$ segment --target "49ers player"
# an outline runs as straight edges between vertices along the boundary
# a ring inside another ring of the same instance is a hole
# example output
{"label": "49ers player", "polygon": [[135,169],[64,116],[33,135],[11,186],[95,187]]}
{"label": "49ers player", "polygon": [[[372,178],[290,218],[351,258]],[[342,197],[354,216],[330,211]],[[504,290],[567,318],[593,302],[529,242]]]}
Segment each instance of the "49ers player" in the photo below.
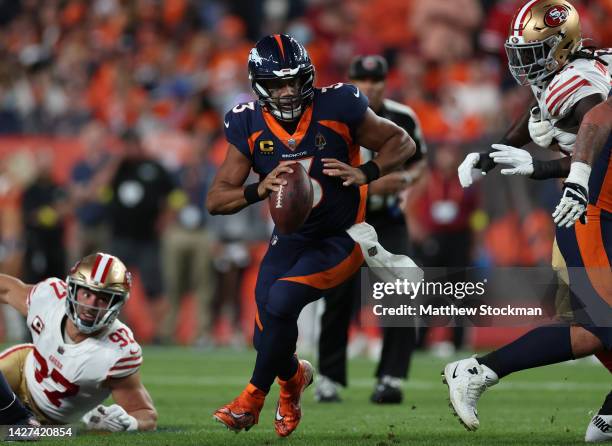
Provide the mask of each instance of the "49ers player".
{"label": "49ers player", "polygon": [[[34,342],[15,346],[0,354],[0,370],[14,394],[12,408],[23,416],[23,405],[30,408],[37,420],[44,424],[64,424],[76,421],[85,415],[84,420],[90,429],[114,431],[151,430],[156,428],[157,414],[150,396],[140,380],[139,368],[142,362],[142,349],[134,340],[130,329],[116,318],[129,296],[131,279],[125,265],[116,257],[101,252],[83,258],[71,270],[65,282],[56,278],[50,278],[35,285],[28,285],[9,275],[0,275],[0,301],[12,306],[25,316]],[[111,394],[116,404],[107,407],[100,405]],[[0,417],[9,414],[0,412]]]}
{"label": "49ers player", "polygon": [[[576,324],[539,327],[507,345],[482,357],[465,359],[448,364],[443,371],[444,381],[448,384],[452,407],[469,431],[479,427],[476,405],[483,392],[504,376],[517,371],[596,354],[609,369],[612,346],[612,300],[610,259],[612,254],[612,169],[609,145],[598,153],[577,149],[576,134],[588,112],[603,101],[610,92],[610,67],[612,51],[583,48],[578,12],[566,0],[530,0],[518,10],[511,23],[509,36],[505,44],[511,72],[519,84],[530,86],[535,98],[526,114],[511,127],[499,144],[494,144],[492,152],[469,154],[459,168],[459,180],[464,187],[470,186],[476,175],[484,174],[498,164],[509,165],[500,172],[505,175],[525,175],[534,179],[565,178],[562,198],[554,214],[559,263],[555,269],[567,271],[572,292],[570,297]],[[518,148],[532,141],[547,148],[555,141],[560,151],[569,156],[551,161],[537,161],[525,150]],[[580,217],[581,223],[573,225]]]}

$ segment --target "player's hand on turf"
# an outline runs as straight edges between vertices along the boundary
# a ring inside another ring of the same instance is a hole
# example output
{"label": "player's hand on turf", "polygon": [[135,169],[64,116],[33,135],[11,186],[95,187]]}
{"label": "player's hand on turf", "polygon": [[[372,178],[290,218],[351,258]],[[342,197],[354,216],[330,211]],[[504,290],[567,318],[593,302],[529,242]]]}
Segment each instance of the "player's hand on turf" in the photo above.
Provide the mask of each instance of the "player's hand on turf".
{"label": "player's hand on turf", "polygon": [[533,158],[529,152],[523,149],[501,144],[493,144],[492,147],[495,151],[490,153],[490,156],[496,164],[505,164],[510,166],[512,168],[506,168],[501,170],[501,174],[506,175],[517,175],[530,176],[534,172],[533,162]]}
{"label": "player's hand on turf", "polygon": [[476,167],[480,160],[480,153],[474,152],[468,154],[458,168],[458,175],[460,183],[463,188],[466,188],[472,185],[474,181],[487,174],[486,172]]}
{"label": "player's hand on turf", "polygon": [[564,183],[562,199],[560,201],[552,215],[555,224],[556,224],[560,227],[570,228],[579,218],[584,225],[586,222],[586,210],[588,202],[588,191],[581,185],[569,182]]}
{"label": "player's hand on turf", "polygon": [[343,182],[343,186],[357,185],[358,186],[366,184],[367,180],[365,173],[360,169],[356,167],[353,167],[347,164],[332,158],[322,158],[323,166],[323,173],[329,176],[342,178]]}
{"label": "player's hand on turf", "polygon": [[87,428],[91,430],[98,430],[114,432],[131,431],[137,430],[138,426],[138,421],[134,417],[130,415],[120,406],[116,404],[109,406],[97,405],[97,407],[88,412],[82,417],[82,421],[86,424]]}
{"label": "player's hand on turf", "polygon": [[291,168],[291,164],[295,164],[297,161],[288,161],[280,164],[267,175],[264,180],[259,183],[258,189],[258,193],[261,198],[265,198],[269,196],[272,191],[279,192],[279,186],[287,184],[287,180],[277,177],[282,173],[292,173],[293,169]]}

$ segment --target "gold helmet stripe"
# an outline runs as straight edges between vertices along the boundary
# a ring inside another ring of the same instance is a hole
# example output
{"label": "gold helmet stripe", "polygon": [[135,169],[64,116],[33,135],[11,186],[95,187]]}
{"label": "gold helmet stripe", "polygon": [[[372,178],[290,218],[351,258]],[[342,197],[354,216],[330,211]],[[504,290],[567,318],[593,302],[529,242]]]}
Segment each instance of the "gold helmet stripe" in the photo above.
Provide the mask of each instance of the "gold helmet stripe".
{"label": "gold helmet stripe", "polygon": [[113,261],[112,257],[106,254],[99,254],[96,259],[96,260],[92,269],[90,278],[95,282],[102,283],[106,280],[107,275],[111,267]]}
{"label": "gold helmet stripe", "polygon": [[513,37],[521,37],[523,33],[524,28],[523,23],[528,15],[529,11],[531,10],[533,6],[541,0],[531,0],[525,4],[521,10],[517,13],[513,27]]}

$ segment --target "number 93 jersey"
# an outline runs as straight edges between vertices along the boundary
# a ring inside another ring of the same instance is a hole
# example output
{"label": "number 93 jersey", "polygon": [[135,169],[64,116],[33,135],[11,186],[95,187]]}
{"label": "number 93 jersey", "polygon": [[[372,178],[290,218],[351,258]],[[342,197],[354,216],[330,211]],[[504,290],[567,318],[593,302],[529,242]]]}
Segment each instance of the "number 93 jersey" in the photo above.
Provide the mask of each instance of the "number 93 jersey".
{"label": "number 93 jersey", "polygon": [[27,297],[28,310],[27,323],[32,335],[34,347],[26,359],[24,370],[28,390],[37,408],[52,421],[60,423],[67,423],[78,420],[82,415],[104,401],[110,395],[110,390],[105,384],[108,379],[124,377],[137,372],[142,362],[142,354],[140,346],[134,341],[131,330],[124,324],[117,320],[108,328],[98,335],[90,337],[78,343],[65,342],[63,334],[62,322],[66,316],[65,311],[65,301],[67,294],[67,287],[64,281],[56,278],[51,278],[34,286]]}
{"label": "number 93 jersey", "polygon": [[360,147],[355,142],[355,131],[364,118],[368,105],[367,99],[354,85],[338,83],[331,86],[315,90],[312,102],[302,113],[294,133],[290,135],[274,117],[255,101],[239,104],[226,114],[224,122],[226,139],[251,161],[252,168],[263,179],[281,162],[297,160],[301,163],[311,180],[314,191],[313,209],[298,234],[311,237],[325,236],[342,231],[364,218],[367,187],[343,186],[340,178],[323,175],[322,158],[333,158],[353,166],[360,165]]}

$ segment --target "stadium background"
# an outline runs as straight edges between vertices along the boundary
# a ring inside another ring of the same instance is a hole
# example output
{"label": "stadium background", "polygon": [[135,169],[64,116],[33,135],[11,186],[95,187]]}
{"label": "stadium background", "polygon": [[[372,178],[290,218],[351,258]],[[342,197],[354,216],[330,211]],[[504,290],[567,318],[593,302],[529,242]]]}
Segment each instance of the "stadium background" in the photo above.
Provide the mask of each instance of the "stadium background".
{"label": "stadium background", "polygon": [[[344,80],[349,61],[356,54],[383,53],[391,64],[386,96],[412,106],[420,118],[429,148],[430,169],[435,167],[436,153],[446,153],[447,167],[459,162],[467,151],[485,150],[525,108],[531,92],[517,87],[506,69],[503,42],[509,21],[520,0],[232,0],[0,0],[0,271],[31,281],[31,267],[45,265],[40,256],[25,252],[33,233],[54,233],[66,264],[55,266],[64,272],[82,250],[77,209],[88,201],[107,203],[109,190],[101,184],[86,190],[74,180],[73,169],[79,161],[100,152],[120,157],[125,130],[137,129],[147,150],[172,173],[194,164],[209,172],[222,161],[226,149],[221,122],[224,113],[236,103],[251,97],[245,59],[254,42],[265,33],[288,32],[306,44],[317,69],[318,87]],[[145,347],[142,375],[160,414],[157,434],[86,435],[76,442],[91,445],[126,444],[273,444],[274,399],[265,406],[259,426],[246,434],[232,436],[211,420],[210,414],[243,387],[255,355],[248,347],[253,319],[252,288],[271,226],[264,203],[234,217],[206,218],[203,231],[209,237],[210,279],[207,289],[216,296],[207,313],[216,321],[213,338],[198,335],[196,301],[191,292],[182,303],[180,321],[173,340],[156,335],[154,318],[139,279],[123,316],[142,343],[181,344]],[[438,375],[445,361],[425,352],[416,354],[405,389],[406,402],[398,407],[375,407],[367,401],[374,383],[372,362],[364,356],[351,360],[349,386],[343,393],[344,405],[314,404],[311,391],[304,396],[304,421],[286,444],[440,445],[511,444],[570,445],[581,441],[592,410],[597,409],[609,387],[609,372],[586,359],[509,376],[478,404],[483,427],[476,435],[466,434],[446,408],[447,392]],[[471,189],[462,229],[472,235],[469,263],[483,267],[549,265],[553,229],[550,214],[559,197],[559,183],[502,177],[494,172]],[[581,15],[583,34],[599,47],[612,46],[612,0],[573,1]],[[427,176],[406,198],[412,234],[424,252],[432,245],[434,225],[427,218]],[[474,329],[465,336],[465,350],[492,347],[518,335],[522,329]],[[158,225],[159,240],[164,241],[179,222],[186,196],[174,192]],[[26,338],[24,323],[4,306],[0,334],[6,344]],[[376,357],[377,331],[354,328],[352,349]],[[309,311],[300,345],[312,360],[314,310]],[[34,183],[47,199],[28,207],[22,198]],[[451,331],[431,330],[429,343],[451,339]],[[50,173],[58,188],[42,180]],[[454,173],[450,182],[459,187]],[[552,156],[540,150],[538,156]]]}
{"label": "stadium background", "polygon": [[[467,151],[485,150],[525,108],[531,92],[517,86],[507,71],[503,44],[507,27],[519,0],[348,0],[261,0],[247,1],[182,0],[21,0],[0,2],[0,271],[28,279],[23,265],[37,263],[25,249],[32,232],[24,228],[34,214],[39,231],[56,230],[63,240],[66,268],[81,254],[75,210],[83,203],[72,171],[88,150],[107,152],[112,159],[122,152],[121,134],[133,128],[141,135],[145,148],[173,174],[181,168],[199,163],[210,170],[219,165],[226,149],[221,122],[223,114],[236,103],[251,98],[245,59],[254,42],[265,33],[288,32],[306,45],[316,67],[316,85],[323,86],[344,80],[350,59],[356,54],[384,54],[390,65],[386,96],[412,106],[421,121],[432,165],[439,149],[452,154],[450,163],[458,163]],[[236,216],[207,217],[203,228],[210,240],[213,303],[208,306],[215,323],[213,337],[209,339],[196,332],[197,311],[192,296],[182,300],[179,326],[173,339],[160,337],[139,281],[123,317],[143,342],[241,346],[249,342],[254,311],[252,293],[258,262],[264,251],[271,225],[264,205]],[[549,215],[559,198],[559,184],[553,181],[537,182],[491,174],[468,192],[476,204],[470,206],[465,230],[473,233],[468,262],[481,267],[548,265],[554,230]],[[597,47],[612,45],[611,0],[574,1],[580,13],[584,35]],[[406,194],[406,210],[415,239],[426,249],[431,233],[422,203],[428,177]],[[22,194],[46,172],[50,171],[58,192],[37,208],[25,210]],[[475,330],[468,334],[467,347],[490,347],[517,335],[517,330]],[[177,224],[184,197],[173,193],[158,226],[159,240],[165,240],[168,229]],[[25,335],[19,321],[7,309],[2,331],[5,340],[17,340]],[[104,187],[88,198],[105,203]],[[445,340],[450,333],[433,331],[434,340]],[[369,331],[365,338],[376,339],[376,332]]]}

